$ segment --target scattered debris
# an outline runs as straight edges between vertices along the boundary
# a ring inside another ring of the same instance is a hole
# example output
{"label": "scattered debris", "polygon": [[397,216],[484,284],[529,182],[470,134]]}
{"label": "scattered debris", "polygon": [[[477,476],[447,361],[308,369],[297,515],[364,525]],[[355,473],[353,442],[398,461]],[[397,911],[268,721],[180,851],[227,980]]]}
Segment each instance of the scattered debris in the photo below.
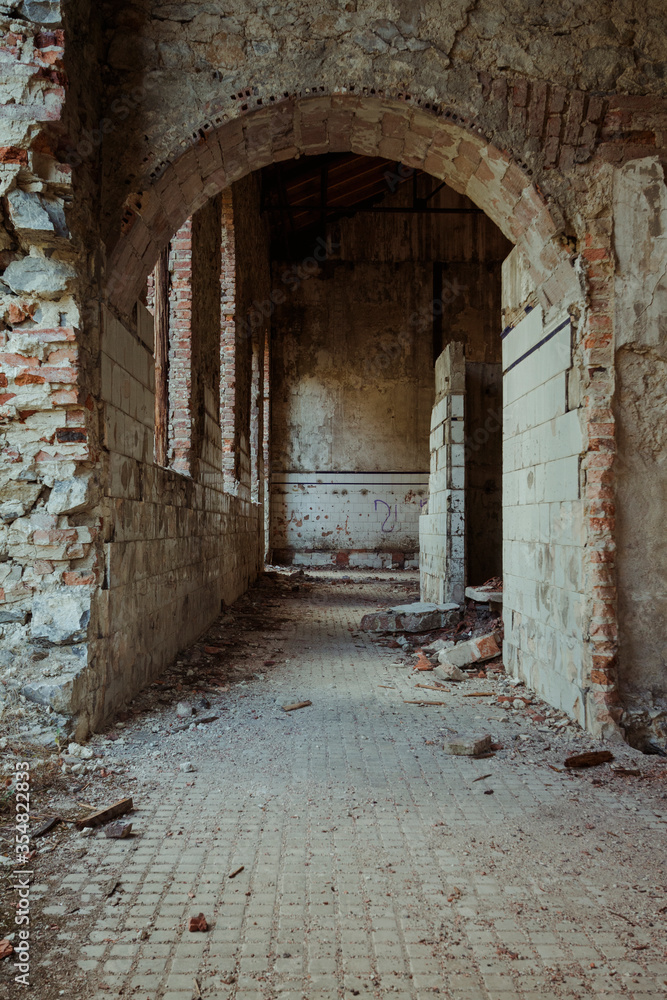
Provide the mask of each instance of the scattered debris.
{"label": "scattered debris", "polygon": [[185,702],[179,702],[176,709],[176,713],[179,718],[184,718],[191,717],[194,713],[193,707],[189,703]]}
{"label": "scattered debris", "polygon": [[484,775],[478,776],[477,778],[473,779],[473,783],[476,782],[484,780],[492,776],[491,774],[486,774]]}
{"label": "scattered debris", "polygon": [[498,637],[496,632],[492,632],[485,635],[470,639],[465,642],[459,643],[451,649],[441,651],[438,655],[438,660],[442,665],[449,664],[461,667],[494,658],[500,654],[501,650],[498,644]]}
{"label": "scattered debris", "polygon": [[441,706],[447,703],[443,701],[437,701],[413,700],[409,700],[403,699],[404,703],[409,704],[416,704],[422,706]]}
{"label": "scattered debris", "polygon": [[94,751],[92,747],[86,747],[74,742],[68,744],[67,755],[71,757],[77,757],[83,759],[91,759],[94,755]]}
{"label": "scattered debris", "polygon": [[434,668],[432,663],[426,656],[422,650],[418,650],[418,658],[416,663],[413,668],[413,670],[422,671],[432,671]]}
{"label": "scattered debris", "polygon": [[614,755],[609,751],[603,750],[601,751],[594,751],[586,752],[568,757],[564,763],[566,768],[571,769],[593,767],[614,760]]}
{"label": "scattered debris", "polygon": [[59,816],[54,816],[50,818],[32,834],[32,839],[36,839],[46,835],[58,825],[62,822],[62,818]]}
{"label": "scattered debris", "polygon": [[427,684],[420,683],[416,683],[415,686],[416,688],[447,692],[449,689],[443,685],[436,683],[431,685]]}
{"label": "scattered debris", "polygon": [[90,828],[100,826],[117,817],[125,814],[133,809],[133,799],[131,797],[122,799],[110,806],[92,813],[90,816],[76,822],[76,827],[81,830],[86,827]]}
{"label": "scattered debris", "polygon": [[457,644],[451,640],[438,639],[428,645],[423,647],[424,651],[428,653],[437,653],[452,648]]}
{"label": "scattered debris", "polygon": [[0,941],[0,960],[5,958],[12,954],[14,950],[13,946],[9,940],[4,939]]}
{"label": "scattered debris", "polygon": [[195,977],[194,981],[195,991],[195,1000],[201,1000],[202,996],[200,985],[197,979]]}
{"label": "scattered debris", "polygon": [[114,894],[121,884],[119,879],[113,877],[107,884],[105,888],[104,893],[105,897],[108,898]]}
{"label": "scattered debris", "polygon": [[445,752],[454,755],[477,756],[492,749],[492,737],[488,734],[471,734],[459,733],[445,739],[444,746]]}
{"label": "scattered debris", "polygon": [[290,712],[298,710],[312,705],[312,701],[308,700],[285,705],[282,706],[282,710],[286,712]]}
{"label": "scattered debris", "polygon": [[629,767],[621,765],[614,765],[610,768],[613,774],[621,776],[640,776],[642,771],[638,768]]}
{"label": "scattered debris", "polygon": [[463,697],[471,698],[484,697],[493,697],[495,692],[469,692],[463,694]]}
{"label": "scattered debris", "polygon": [[365,615],[362,619],[360,627],[363,631],[378,632],[426,632],[455,625],[459,621],[461,614],[461,607],[457,604],[439,604],[424,602],[416,602],[411,604],[395,606],[386,611]]}
{"label": "scattered debris", "polygon": [[199,913],[196,917],[191,917],[189,921],[189,932],[206,932],[208,929],[208,923],[203,913]]}
{"label": "scattered debris", "polygon": [[196,769],[191,761],[184,761],[180,763],[180,770],[184,772],[194,772]]}
{"label": "scattered debris", "polygon": [[488,795],[492,795],[494,794],[494,790],[492,789],[488,789],[484,790],[483,794]]}
{"label": "scattered debris", "polygon": [[457,666],[450,663],[446,660],[442,660],[441,657],[446,657],[448,652],[444,651],[438,655],[439,664],[436,669],[437,675],[448,681],[459,682],[467,680],[467,675]]}
{"label": "scattered debris", "polygon": [[220,716],[216,714],[211,714],[201,718],[197,720],[197,725],[203,725],[211,723],[218,720]]}
{"label": "scattered debris", "polygon": [[479,587],[467,587],[465,590],[465,597],[479,603],[488,603],[492,611],[501,611],[503,602],[502,580],[498,578],[491,580]]}
{"label": "scattered debris", "polygon": [[132,830],[132,823],[114,822],[106,826],[104,830],[105,836],[110,839],[124,839],[128,837]]}
{"label": "scattered debris", "polygon": [[245,865],[241,865],[229,873],[228,877],[229,879],[233,879],[244,870]]}

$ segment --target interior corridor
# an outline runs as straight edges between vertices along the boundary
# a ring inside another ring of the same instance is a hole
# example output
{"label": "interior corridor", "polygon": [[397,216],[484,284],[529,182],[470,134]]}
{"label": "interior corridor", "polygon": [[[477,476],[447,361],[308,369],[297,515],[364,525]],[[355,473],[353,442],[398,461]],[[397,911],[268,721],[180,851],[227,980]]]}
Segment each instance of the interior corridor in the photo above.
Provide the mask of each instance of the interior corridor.
{"label": "interior corridor", "polygon": [[[662,995],[666,978],[664,873],[655,855],[667,822],[665,763],[619,743],[613,764],[637,769],[638,775],[614,775],[609,764],[576,773],[563,769],[565,756],[601,745],[575,724],[550,727],[497,700],[511,683],[501,673],[475,677],[436,693],[415,685],[434,685],[433,674],[413,672],[414,649],[406,651],[358,629],[362,616],[377,607],[411,600],[417,588],[417,574],[310,574],[284,572],[263,579],[113,725],[89,743],[104,766],[92,779],[71,772],[49,803],[66,814],[132,794],[132,837],[109,841],[101,831],[89,838],[63,825],[42,841],[37,909],[44,932],[37,990],[41,1000],[131,997],[146,1000],[305,1000],[364,997],[518,1000],[541,997],[645,998]],[[462,729],[490,733],[499,749],[483,759],[445,755],[443,738]],[[203,912],[210,927],[206,933],[189,933],[188,920]],[[178,718],[177,704],[184,702],[198,709],[194,718]],[[300,701],[313,705],[287,714],[281,706]],[[445,704],[419,706],[418,698]]]}

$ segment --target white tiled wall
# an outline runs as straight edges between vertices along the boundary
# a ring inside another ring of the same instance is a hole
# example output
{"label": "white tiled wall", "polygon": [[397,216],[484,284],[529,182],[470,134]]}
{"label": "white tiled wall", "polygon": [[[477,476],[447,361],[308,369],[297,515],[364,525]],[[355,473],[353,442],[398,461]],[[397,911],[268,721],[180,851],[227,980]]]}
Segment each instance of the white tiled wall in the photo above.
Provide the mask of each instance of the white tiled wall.
{"label": "white tiled wall", "polygon": [[271,494],[272,544],[274,551],[291,550],[295,564],[330,565],[336,561],[336,552],[349,551],[349,566],[392,566],[392,553],[403,552],[414,564],[419,542],[419,511],[428,491],[428,473],[324,472],[307,473],[283,472],[272,475]]}
{"label": "white tiled wall", "polygon": [[550,701],[584,721],[583,658],[585,631],[583,561],[584,530],[583,505],[580,495],[580,456],[584,449],[579,410],[567,411],[567,373],[572,363],[571,326],[565,317],[544,327],[542,310],[537,307],[503,337],[504,397],[503,498],[504,545],[503,554],[505,643],[504,654],[507,670],[527,681]]}
{"label": "white tiled wall", "polygon": [[439,603],[454,601],[460,603],[464,600],[465,578],[465,393],[465,362],[462,349],[450,344],[436,364],[436,403],[433,408],[431,422],[430,447],[431,468],[429,482],[429,498],[420,518],[420,586],[422,599]]}

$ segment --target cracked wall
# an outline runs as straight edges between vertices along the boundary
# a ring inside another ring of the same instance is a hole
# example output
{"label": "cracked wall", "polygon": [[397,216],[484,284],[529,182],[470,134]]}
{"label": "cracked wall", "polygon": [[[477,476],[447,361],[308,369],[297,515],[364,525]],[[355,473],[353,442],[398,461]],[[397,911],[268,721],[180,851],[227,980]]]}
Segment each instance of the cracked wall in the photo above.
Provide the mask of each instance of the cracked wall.
{"label": "cracked wall", "polygon": [[667,542],[665,538],[665,510],[667,502],[667,311],[667,189],[662,165],[655,159],[631,162],[618,171],[614,180],[616,271],[616,380],[615,413],[619,428],[616,483],[618,529],[619,675],[625,703],[625,724],[634,740],[640,742],[648,736],[667,737],[667,647],[662,624],[667,616]]}
{"label": "cracked wall", "polygon": [[[266,164],[294,156],[341,150],[393,158],[444,179],[486,211],[520,249],[546,314],[565,301],[580,311],[580,337],[573,366],[586,429],[586,451],[582,459],[587,633],[584,648],[592,730],[614,725],[620,717],[617,677],[637,619],[629,616],[618,656],[614,490],[615,420],[611,408],[616,358],[629,369],[618,385],[631,387],[645,344],[620,342],[613,284],[615,260],[611,173],[629,163],[665,159],[665,32],[654,29],[664,14],[660,2],[564,4],[424,2],[289,3],[269,9],[248,1],[225,13],[208,2],[67,3],[64,23],[56,0],[23,0],[2,16],[1,170],[3,235],[0,244],[3,359],[0,380],[4,503],[15,504],[1,530],[3,609],[3,641],[12,668],[29,679],[44,660],[71,673],[89,654],[85,639],[104,635],[96,608],[104,571],[104,507],[99,506],[106,473],[100,386],[100,298],[129,330],[136,301],[159,253],[185,220],[228,185]],[[70,235],[64,236],[59,201]]]}
{"label": "cracked wall", "polygon": [[[500,262],[511,246],[497,229],[469,200],[421,175],[415,189],[417,198],[427,198],[433,213],[412,213],[413,181],[382,197],[377,212],[365,211],[327,226],[325,235],[311,238],[315,258],[273,262],[274,288],[283,293],[273,315],[272,472],[272,546],[276,560],[353,566],[418,565],[420,511],[428,496],[430,419],[433,402],[433,352],[454,339],[465,345],[468,358],[480,364],[499,356],[500,298]],[[475,479],[470,511],[477,522],[474,545],[494,536],[498,554],[501,546],[499,516],[494,524],[480,498],[484,481]],[[482,475],[487,443],[471,451],[471,461]],[[487,417],[481,392],[473,420],[474,428]],[[499,507],[500,455],[494,487]]]}

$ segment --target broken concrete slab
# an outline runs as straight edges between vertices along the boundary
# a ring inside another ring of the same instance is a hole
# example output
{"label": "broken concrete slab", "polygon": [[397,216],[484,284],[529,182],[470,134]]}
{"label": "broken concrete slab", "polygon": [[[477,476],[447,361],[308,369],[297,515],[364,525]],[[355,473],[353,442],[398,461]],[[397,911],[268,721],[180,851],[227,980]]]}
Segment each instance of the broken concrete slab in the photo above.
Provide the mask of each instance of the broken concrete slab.
{"label": "broken concrete slab", "polygon": [[482,603],[493,603],[502,605],[503,601],[503,591],[492,588],[478,587],[467,587],[465,591],[466,598]]}
{"label": "broken concrete slab", "polygon": [[450,665],[461,667],[491,659],[501,654],[496,632],[483,635],[458,644],[452,648],[441,651],[438,655],[438,660],[441,665]]}
{"label": "broken concrete slab", "polygon": [[370,614],[363,617],[360,626],[362,630],[374,632],[423,632],[447,627],[455,624],[460,620],[461,610],[459,604],[438,604],[427,602],[415,602],[410,604],[391,607],[387,611]]}
{"label": "broken concrete slab", "polygon": [[436,675],[442,679],[454,682],[460,682],[468,679],[468,677],[458,666],[444,661],[436,666],[435,671]]}
{"label": "broken concrete slab", "polygon": [[453,640],[449,640],[438,639],[428,645],[423,647],[424,652],[429,653],[438,653],[442,651],[453,648],[456,644]]}
{"label": "broken concrete slab", "polygon": [[445,752],[452,755],[477,756],[490,750],[492,745],[492,737],[488,734],[481,734],[459,733],[445,739],[443,746]]}

